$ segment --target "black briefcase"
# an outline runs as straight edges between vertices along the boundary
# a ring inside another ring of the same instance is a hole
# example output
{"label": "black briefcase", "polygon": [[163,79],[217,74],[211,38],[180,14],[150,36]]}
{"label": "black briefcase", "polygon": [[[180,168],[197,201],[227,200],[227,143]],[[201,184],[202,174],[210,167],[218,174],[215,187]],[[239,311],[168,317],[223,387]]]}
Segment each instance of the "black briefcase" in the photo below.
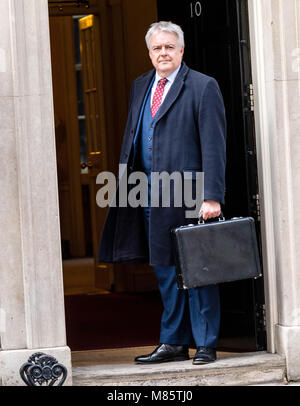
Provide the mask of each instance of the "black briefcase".
{"label": "black briefcase", "polygon": [[221,218],[217,221],[187,225],[176,228],[171,231],[178,287],[187,289],[214,284],[252,278],[257,278],[262,276],[254,220],[252,217],[240,217],[227,220]]}

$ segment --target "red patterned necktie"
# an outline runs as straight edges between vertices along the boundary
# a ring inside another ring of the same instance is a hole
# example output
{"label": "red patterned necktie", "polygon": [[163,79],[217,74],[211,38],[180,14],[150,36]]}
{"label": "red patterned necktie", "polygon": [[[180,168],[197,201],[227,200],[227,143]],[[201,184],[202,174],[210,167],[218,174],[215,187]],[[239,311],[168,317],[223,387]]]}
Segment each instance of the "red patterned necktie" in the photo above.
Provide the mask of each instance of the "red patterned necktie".
{"label": "red patterned necktie", "polygon": [[154,94],[153,97],[151,109],[152,117],[153,118],[156,114],[161,104],[163,94],[166,82],[169,80],[165,78],[159,80]]}

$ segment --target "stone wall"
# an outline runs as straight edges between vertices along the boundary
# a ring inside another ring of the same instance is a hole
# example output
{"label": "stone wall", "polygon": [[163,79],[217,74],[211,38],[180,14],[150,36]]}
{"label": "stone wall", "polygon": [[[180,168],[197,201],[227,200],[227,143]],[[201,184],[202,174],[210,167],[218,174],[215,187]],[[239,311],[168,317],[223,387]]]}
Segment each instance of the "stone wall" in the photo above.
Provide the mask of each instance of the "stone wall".
{"label": "stone wall", "polygon": [[53,115],[48,10],[47,0],[1,0],[0,6],[0,145],[2,164],[2,174],[0,178],[0,242],[2,247],[0,259],[0,307],[1,311],[0,334],[1,340],[0,363],[0,374],[3,385],[22,384],[19,374],[19,369],[32,353],[51,349],[52,355],[57,356],[58,361],[63,362],[69,371],[68,383],[71,383],[71,371],[70,352],[66,344],[64,305],[60,241],[55,145]]}
{"label": "stone wall", "polygon": [[300,261],[300,213],[299,209],[300,199],[300,52],[300,0],[249,0],[250,27],[252,60],[254,84],[255,113],[262,219],[262,234],[263,238],[269,350],[286,356],[288,379],[300,380],[300,275],[299,271]]}

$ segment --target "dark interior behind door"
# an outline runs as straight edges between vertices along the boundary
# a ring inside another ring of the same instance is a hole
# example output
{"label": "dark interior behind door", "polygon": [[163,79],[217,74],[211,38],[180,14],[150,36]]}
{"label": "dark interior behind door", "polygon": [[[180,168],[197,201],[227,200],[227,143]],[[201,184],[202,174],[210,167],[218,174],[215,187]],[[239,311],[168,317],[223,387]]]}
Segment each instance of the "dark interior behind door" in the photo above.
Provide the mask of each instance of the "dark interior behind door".
{"label": "dark interior behind door", "polygon": [[[251,216],[256,220],[258,238],[260,237],[259,228],[259,214],[258,191],[253,109],[252,97],[250,49],[248,29],[247,0],[203,0],[199,1],[181,0],[157,0],[158,19],[175,22],[181,26],[185,35],[185,49],[184,60],[189,67],[214,77],[218,81],[224,98],[227,120],[227,159],[226,182],[226,203],[224,209],[225,218],[240,216]],[[220,347],[229,350],[236,350],[247,351],[265,349],[264,305],[263,278],[256,280],[248,280],[224,284],[220,285],[222,312],[221,318]]]}

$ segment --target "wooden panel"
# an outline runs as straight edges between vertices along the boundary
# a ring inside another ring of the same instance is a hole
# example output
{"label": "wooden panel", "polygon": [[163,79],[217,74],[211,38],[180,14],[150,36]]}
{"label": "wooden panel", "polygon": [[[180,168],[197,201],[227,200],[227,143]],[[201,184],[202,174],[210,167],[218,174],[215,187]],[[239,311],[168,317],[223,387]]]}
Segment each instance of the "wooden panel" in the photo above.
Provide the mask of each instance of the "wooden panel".
{"label": "wooden panel", "polygon": [[124,26],[125,42],[124,44],[126,56],[126,66],[128,82],[128,90],[131,83],[134,79],[143,73],[153,68],[152,64],[149,57],[149,53],[145,41],[145,36],[150,24],[157,21],[157,11],[156,0],[145,0],[141,1],[123,0]]}
{"label": "wooden panel", "polygon": [[86,147],[89,183],[91,226],[93,246],[93,253],[95,261],[95,282],[97,287],[108,289],[110,288],[113,269],[111,266],[98,264],[97,257],[99,239],[102,230],[106,215],[106,210],[97,206],[96,201],[96,195],[99,187],[96,183],[96,178],[99,173],[107,168],[106,126],[105,121],[105,104],[103,84],[103,69],[102,46],[100,38],[100,17],[93,15],[89,15],[80,19],[79,20],[80,42],[83,84],[86,124]]}
{"label": "wooden panel", "polygon": [[80,1],[74,0],[48,0],[49,12],[50,16],[70,16],[74,15],[79,14],[83,15],[97,12],[97,8],[98,4],[105,0],[84,0]]}
{"label": "wooden panel", "polygon": [[104,103],[103,80],[103,72],[102,68],[103,64],[101,51],[103,50],[99,38],[99,18],[93,15],[89,15],[79,20],[80,37],[81,47],[81,55],[83,79],[85,107],[87,130],[86,134],[87,138],[87,153],[101,151],[101,157],[100,170],[106,168],[106,154],[102,152],[106,151],[106,131],[105,122]]}
{"label": "wooden panel", "polygon": [[115,96],[114,109],[113,114],[118,117],[118,120],[112,120],[115,124],[114,135],[115,133],[115,142],[113,154],[110,154],[112,163],[111,168],[116,173],[118,169],[118,164],[124,129],[126,124],[128,109],[128,101],[129,97],[128,90],[128,85],[126,61],[126,50],[124,46],[124,26],[122,5],[120,1],[110,2],[111,6],[111,27],[112,43],[111,50],[113,54],[113,64],[112,68],[114,80],[113,81],[113,92]]}
{"label": "wooden panel", "polygon": [[85,254],[84,241],[82,207],[80,177],[80,168],[79,139],[77,116],[77,101],[75,67],[73,37],[73,22],[71,17],[50,17],[50,32],[53,87],[56,143],[60,209],[61,237],[63,241],[69,241],[71,256],[81,256]]}

